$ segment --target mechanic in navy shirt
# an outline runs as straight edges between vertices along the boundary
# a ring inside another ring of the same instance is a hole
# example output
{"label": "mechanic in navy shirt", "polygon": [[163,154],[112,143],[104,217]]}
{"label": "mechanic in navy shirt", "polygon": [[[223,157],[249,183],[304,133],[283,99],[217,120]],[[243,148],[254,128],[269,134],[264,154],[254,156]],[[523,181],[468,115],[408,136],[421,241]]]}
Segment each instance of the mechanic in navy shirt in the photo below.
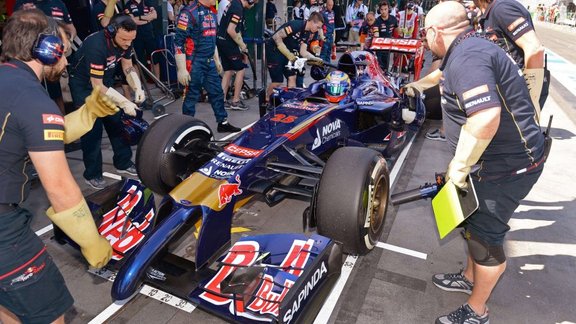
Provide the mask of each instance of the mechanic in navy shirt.
{"label": "mechanic in navy shirt", "polygon": [[[59,271],[47,252],[44,244],[31,228],[33,214],[19,205],[27,199],[30,193],[31,170],[35,168],[52,207],[47,212],[48,217],[76,242],[80,245],[83,254],[92,266],[103,267],[111,257],[112,250],[108,241],[98,234],[93,218],[80,190],[69,168],[64,151],[64,143],[67,138],[81,120],[68,115],[64,118],[55,104],[47,95],[40,82],[44,78],[57,81],[66,68],[67,60],[64,54],[70,44],[63,29],[37,9],[17,11],[8,20],[3,30],[3,52],[0,60],[0,155],[0,323],[64,323],[64,314],[73,304],[73,300]],[[115,112],[116,108],[110,102],[105,107],[95,102],[93,97],[74,115],[94,120],[91,116],[95,111]]]}
{"label": "mechanic in navy shirt", "polygon": [[234,85],[234,92],[232,100],[229,103],[230,109],[237,110],[247,110],[248,108],[240,99],[240,95],[244,81],[245,68],[247,63],[248,50],[246,45],[243,40],[241,32],[244,24],[244,10],[252,8],[255,2],[254,0],[231,0],[225,9],[217,31],[217,46],[223,69],[222,87],[225,98],[227,97],[230,82],[234,72],[236,75]]}
{"label": "mechanic in navy shirt", "polygon": [[[479,209],[463,222],[468,244],[468,265],[462,273],[434,275],[433,282],[436,286],[445,290],[472,293],[467,302],[452,314],[438,318],[437,323],[488,323],[487,300],[506,266],[506,259],[503,247],[506,232],[510,229],[507,223],[523,198],[527,195],[541,174],[545,158],[544,137],[535,116],[536,112],[521,70],[517,64],[497,45],[477,34],[470,27],[465,8],[457,2],[448,1],[438,5],[431,10],[426,18],[426,38],[432,53],[444,59],[440,68],[443,74],[441,84],[443,119],[446,138],[455,154],[446,171],[446,178],[459,188],[464,189],[468,188],[467,177],[471,176],[479,201]],[[477,164],[477,169],[470,171]]]}
{"label": "mechanic in navy shirt", "polygon": [[177,21],[175,40],[176,53],[175,57],[177,68],[178,79],[181,84],[187,87],[182,109],[183,114],[195,116],[195,107],[200,98],[202,87],[206,90],[218,124],[217,132],[237,132],[241,130],[227,121],[227,113],[224,107],[224,96],[221,83],[221,79],[217,71],[215,59],[217,24],[217,15],[212,9],[215,5],[215,0],[198,0],[192,2],[181,10]]}
{"label": "mechanic in navy shirt", "polygon": [[[399,34],[399,27],[397,18],[389,13],[390,6],[387,0],[383,0],[379,5],[380,16],[377,18],[375,23],[378,27],[378,35],[375,37],[390,38],[397,38]],[[386,51],[379,51],[377,54],[381,68],[384,70],[388,70],[390,56],[390,52]]]}
{"label": "mechanic in navy shirt", "polygon": [[149,61],[151,62],[154,75],[158,78],[160,72],[159,63],[153,61],[152,54],[157,48],[152,21],[154,21],[157,17],[157,12],[155,11],[154,4],[151,0],[129,0],[126,5],[125,13],[130,15],[138,25],[136,38],[133,44],[138,60],[145,65]]}
{"label": "mechanic in navy shirt", "polygon": [[331,62],[332,47],[334,46],[335,32],[335,14],[333,9],[334,7],[334,0],[326,0],[326,7],[321,11],[324,21],[324,32],[325,40],[321,50],[320,58],[326,62]]}
{"label": "mechanic in navy shirt", "polygon": [[[288,81],[288,88],[296,87],[296,79],[295,70],[286,69],[287,62],[293,62],[298,58],[294,53],[300,54],[301,57],[311,59],[320,59],[311,53],[307,51],[308,46],[313,40],[317,39],[317,32],[322,28],[324,21],[322,15],[314,11],[306,21],[302,20],[294,20],[286,23],[281,26],[266,43],[266,55],[267,65],[271,78],[271,82],[268,87],[267,92],[267,100],[272,92],[273,88],[281,85],[285,76]],[[321,49],[312,48],[313,51],[320,51]]]}
{"label": "mechanic in navy shirt", "polygon": [[529,12],[520,2],[513,0],[474,0],[474,4],[480,9],[483,14],[479,21],[482,29],[490,38],[494,40],[509,53],[523,70],[527,81],[533,103],[538,110],[538,115],[546,99],[547,95],[540,99],[543,87],[544,86],[547,94],[548,82],[544,85],[544,49],[535,32],[533,23]]}
{"label": "mechanic in navy shirt", "polygon": [[[85,99],[96,86],[129,115],[135,115],[137,106],[113,88],[113,78],[116,66],[120,64],[129,83],[135,93],[135,102],[140,103],[145,100],[145,95],[131,59],[132,49],[131,43],[136,36],[136,25],[130,16],[120,15],[114,17],[107,28],[87,37],[75,55],[69,69],[70,79],[69,84],[74,105],[77,107],[83,104]],[[118,172],[133,175],[137,175],[133,162],[131,161],[132,151],[129,145],[122,139],[120,130],[123,126],[120,113],[103,118],[99,118],[91,131],[82,137],[82,147],[85,170],[83,175],[87,184],[96,189],[101,189],[106,186],[106,182],[102,177],[102,155],[101,151],[102,127],[106,128],[114,153],[113,162]]]}
{"label": "mechanic in navy shirt", "polygon": [[101,30],[107,26],[110,22],[111,18],[115,15],[118,10],[116,6],[117,0],[97,0],[93,5],[91,12],[92,16],[92,32],[96,32]]}

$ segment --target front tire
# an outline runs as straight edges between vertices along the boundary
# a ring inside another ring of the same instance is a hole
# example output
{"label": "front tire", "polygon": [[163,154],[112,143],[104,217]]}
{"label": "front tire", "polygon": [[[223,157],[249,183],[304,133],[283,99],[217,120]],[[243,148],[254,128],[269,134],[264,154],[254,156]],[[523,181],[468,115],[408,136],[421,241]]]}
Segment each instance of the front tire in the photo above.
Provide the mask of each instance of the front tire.
{"label": "front tire", "polygon": [[318,233],[331,238],[342,243],[344,252],[350,254],[364,255],[373,249],[383,231],[389,196],[389,174],[386,162],[382,155],[372,149],[357,147],[344,147],[335,151],[327,162],[320,180],[316,200],[316,216]]}

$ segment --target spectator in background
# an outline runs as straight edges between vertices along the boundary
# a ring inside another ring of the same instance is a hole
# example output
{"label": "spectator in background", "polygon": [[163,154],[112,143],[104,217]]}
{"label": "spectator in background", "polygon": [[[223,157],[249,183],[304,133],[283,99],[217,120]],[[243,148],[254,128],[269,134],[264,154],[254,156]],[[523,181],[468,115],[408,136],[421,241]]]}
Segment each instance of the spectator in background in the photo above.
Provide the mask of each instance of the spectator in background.
{"label": "spectator in background", "polygon": [[167,3],[167,11],[169,24],[173,25],[175,21],[175,15],[174,8],[175,0],[168,0]]}
{"label": "spectator in background", "polygon": [[359,42],[359,36],[360,28],[368,11],[367,6],[363,4],[363,0],[356,0],[348,6],[346,12],[346,22],[348,26],[349,30],[349,34],[348,39],[349,42]]}
{"label": "spectator in background", "polygon": [[274,0],[268,0],[266,4],[266,11],[265,15],[266,23],[267,28],[270,29],[274,30],[275,29],[274,22],[274,18],[276,17],[277,13],[277,9],[275,3],[274,5]]}
{"label": "spectator in background", "polygon": [[375,23],[376,20],[374,12],[368,12],[368,13],[364,22],[360,29],[360,37],[359,35],[360,42],[360,46],[361,50],[364,50],[365,46],[369,45],[373,37],[377,37],[378,33],[378,27]]}
{"label": "spectator in background", "polygon": [[[376,19],[375,24],[378,28],[378,32],[377,37],[388,38],[394,37],[398,37],[399,34],[398,21],[395,16],[391,15],[389,12],[390,7],[387,0],[383,0],[379,5],[380,16]],[[381,69],[388,70],[390,56],[390,52],[384,51],[380,51],[375,55],[377,55]]]}
{"label": "spectator in background", "polygon": [[412,2],[408,2],[406,5],[405,10],[398,12],[398,19],[400,34],[400,38],[413,38],[411,39],[417,38],[418,34],[418,15],[415,11],[415,4]]}
{"label": "spectator in background", "polygon": [[310,14],[309,10],[304,3],[299,0],[295,0],[297,1],[294,1],[293,15],[295,20],[307,20]]}
{"label": "spectator in background", "polygon": [[140,62],[145,64],[149,61],[152,66],[152,70],[157,79],[159,77],[160,71],[159,64],[154,62],[151,56],[153,52],[157,49],[153,26],[151,22],[157,18],[157,13],[154,7],[154,2],[151,0],[129,0],[126,4],[125,13],[130,15],[134,20],[138,26],[137,31],[136,38],[133,45],[138,59]]}

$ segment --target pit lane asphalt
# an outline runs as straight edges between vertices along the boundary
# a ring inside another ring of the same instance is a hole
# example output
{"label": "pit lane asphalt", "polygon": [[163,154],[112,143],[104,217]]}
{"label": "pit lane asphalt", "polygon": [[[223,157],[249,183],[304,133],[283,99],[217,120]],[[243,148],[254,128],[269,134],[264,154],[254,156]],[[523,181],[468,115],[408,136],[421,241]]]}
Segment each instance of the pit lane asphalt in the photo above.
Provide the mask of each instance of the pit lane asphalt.
{"label": "pit lane asphalt", "polygon": [[[521,204],[510,223],[512,228],[505,246],[508,259],[508,267],[488,303],[493,323],[576,323],[576,310],[573,306],[576,289],[576,223],[575,219],[576,191],[571,185],[576,175],[573,164],[576,160],[575,137],[576,132],[574,95],[567,89],[576,85],[562,84],[553,79],[550,97],[543,111],[542,121],[547,121],[548,115],[554,114],[552,151],[542,176],[531,192]],[[464,241],[456,231],[443,240],[439,241],[429,200],[416,202],[395,208],[390,206],[381,242],[424,254],[425,259],[385,249],[377,248],[366,256],[358,258],[333,311],[327,321],[331,323],[431,323],[438,316],[451,311],[466,301],[467,295],[441,291],[431,283],[430,278],[435,273],[457,270],[464,266]],[[61,246],[52,239],[52,230],[40,235],[62,272],[75,299],[75,306],[65,315],[68,323],[88,323],[112,304],[110,293],[111,283],[87,272],[86,264],[79,253],[68,246]],[[425,140],[423,133],[440,125],[438,121],[427,121],[416,138],[391,192],[410,189],[432,180],[435,171],[443,171],[448,163],[450,154],[446,143]],[[249,228],[251,232],[233,235],[233,239],[245,234],[301,231],[301,213],[308,204],[297,200],[287,200],[271,209],[259,201],[250,204],[235,215],[234,226]],[[187,313],[143,295],[138,295],[110,318],[107,323],[222,323],[223,321],[199,309]],[[576,39],[573,32],[538,23],[537,30],[543,44],[576,65]],[[44,229],[50,223],[42,212],[49,206],[41,186],[36,185],[25,205],[35,213],[34,230]],[[247,112],[230,111],[230,120],[234,125],[243,126],[255,120],[258,114],[257,103],[253,98]],[[81,152],[68,153],[70,166],[85,195],[95,192],[83,182]],[[209,104],[199,104],[197,116],[215,129],[214,117]],[[109,143],[103,140],[104,170],[116,174],[111,162],[112,152]],[[179,112],[181,100],[167,106],[167,112]],[[145,112],[146,119],[152,119],[151,112]]]}

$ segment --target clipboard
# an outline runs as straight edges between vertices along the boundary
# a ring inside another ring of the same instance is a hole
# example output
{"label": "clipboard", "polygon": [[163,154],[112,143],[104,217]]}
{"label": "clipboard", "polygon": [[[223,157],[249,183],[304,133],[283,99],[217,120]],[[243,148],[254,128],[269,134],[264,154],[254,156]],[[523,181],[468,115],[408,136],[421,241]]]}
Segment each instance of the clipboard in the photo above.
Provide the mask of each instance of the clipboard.
{"label": "clipboard", "polygon": [[432,200],[432,205],[437,226],[440,237],[441,240],[479,208],[479,204],[475,189],[470,177],[468,175],[468,190],[464,191],[455,186],[451,181],[447,182]]}

